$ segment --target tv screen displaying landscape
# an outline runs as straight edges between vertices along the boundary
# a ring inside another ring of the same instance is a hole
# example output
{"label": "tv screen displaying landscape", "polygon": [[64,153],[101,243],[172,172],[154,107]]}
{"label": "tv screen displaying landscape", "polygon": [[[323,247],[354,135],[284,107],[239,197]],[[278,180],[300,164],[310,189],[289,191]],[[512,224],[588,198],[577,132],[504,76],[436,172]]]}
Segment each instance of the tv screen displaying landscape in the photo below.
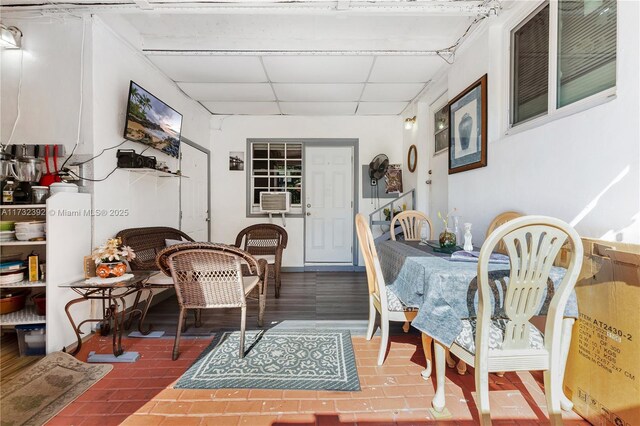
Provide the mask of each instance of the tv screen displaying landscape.
{"label": "tv screen displaying landscape", "polygon": [[179,148],[182,119],[182,115],[151,94],[131,80],[130,86],[125,131],[124,137],[129,140],[143,143],[151,146],[169,155],[177,158],[179,154]]}

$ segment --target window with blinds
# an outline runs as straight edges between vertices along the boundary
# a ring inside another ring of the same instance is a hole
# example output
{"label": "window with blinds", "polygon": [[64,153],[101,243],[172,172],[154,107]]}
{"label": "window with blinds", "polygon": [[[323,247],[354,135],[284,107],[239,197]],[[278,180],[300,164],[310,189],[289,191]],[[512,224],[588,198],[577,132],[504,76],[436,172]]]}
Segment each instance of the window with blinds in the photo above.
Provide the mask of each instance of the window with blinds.
{"label": "window with blinds", "polygon": [[271,143],[251,142],[250,196],[251,213],[259,212],[260,192],[280,192],[287,191],[291,193],[290,199],[292,212],[301,212],[302,168],[302,143]]}
{"label": "window with blinds", "polygon": [[616,0],[561,0],[559,4],[557,99],[558,108],[572,103],[612,87],[616,86],[616,21],[617,9]]}
{"label": "window with blinds", "polygon": [[[616,86],[616,47],[617,7],[616,0],[560,0],[543,4],[511,32],[511,104],[510,124],[515,125],[540,116],[549,115],[566,106]],[[556,60],[557,74],[549,76],[549,66]],[[557,8],[557,26],[551,20],[552,8]],[[550,52],[557,52],[557,57],[551,57]]]}
{"label": "window with blinds", "polygon": [[513,65],[512,90],[513,94],[512,123],[514,124],[522,122],[546,113],[548,109],[549,19],[549,4],[532,14],[519,28],[512,32],[512,38],[513,52],[512,57]]}

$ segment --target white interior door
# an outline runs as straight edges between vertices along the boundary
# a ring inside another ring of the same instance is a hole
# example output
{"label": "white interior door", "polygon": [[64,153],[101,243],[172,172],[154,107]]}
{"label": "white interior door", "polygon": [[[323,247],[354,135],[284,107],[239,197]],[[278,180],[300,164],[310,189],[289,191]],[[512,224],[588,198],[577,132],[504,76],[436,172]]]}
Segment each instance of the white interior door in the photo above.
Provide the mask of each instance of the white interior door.
{"label": "white interior door", "polygon": [[305,150],[305,263],[353,263],[353,225],[354,221],[353,206],[354,191],[353,186],[353,147],[315,147],[309,146]]}
{"label": "white interior door", "polygon": [[184,175],[189,177],[181,179],[180,203],[181,207],[181,218],[180,229],[196,241],[209,241],[209,223],[208,200],[209,188],[208,165],[208,157],[206,153],[185,143],[181,143],[181,162],[180,169]]}
{"label": "white interior door", "polygon": [[447,95],[445,94],[433,103],[429,109],[429,118],[431,125],[429,128],[430,136],[428,139],[428,152],[432,157],[430,164],[430,168],[431,172],[428,177],[431,181],[428,192],[429,194],[429,216],[432,220],[435,228],[434,233],[436,236],[444,230],[442,221],[438,220],[438,211],[445,215],[448,211],[448,148],[434,155],[435,149],[435,139],[434,135],[435,131],[434,115],[447,104]]}

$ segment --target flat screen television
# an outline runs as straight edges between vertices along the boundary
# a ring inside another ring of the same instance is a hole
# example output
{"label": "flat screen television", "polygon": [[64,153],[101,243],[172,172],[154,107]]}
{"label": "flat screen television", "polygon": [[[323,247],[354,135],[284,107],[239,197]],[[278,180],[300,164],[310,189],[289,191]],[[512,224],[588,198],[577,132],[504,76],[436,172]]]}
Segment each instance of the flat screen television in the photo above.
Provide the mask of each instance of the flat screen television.
{"label": "flat screen television", "polygon": [[149,145],[171,156],[178,158],[182,120],[182,115],[157,98],[137,84],[131,80],[129,92],[124,137],[129,140]]}

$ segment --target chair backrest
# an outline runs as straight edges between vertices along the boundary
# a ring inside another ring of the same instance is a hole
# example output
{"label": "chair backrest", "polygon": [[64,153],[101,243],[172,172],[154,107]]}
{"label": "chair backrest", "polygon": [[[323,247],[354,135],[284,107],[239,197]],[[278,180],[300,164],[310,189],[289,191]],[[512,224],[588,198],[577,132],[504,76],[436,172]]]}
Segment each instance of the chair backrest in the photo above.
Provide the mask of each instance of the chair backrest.
{"label": "chair backrest", "polygon": [[166,260],[173,279],[179,305],[188,308],[241,307],[246,305],[243,283],[240,257],[233,253],[215,248],[192,249],[180,250],[169,255]]}
{"label": "chair backrest", "polygon": [[[243,247],[243,249],[253,255],[275,255],[282,251],[287,245],[288,239],[288,235],[285,229],[276,224],[260,224],[252,225],[242,230],[237,236],[235,244],[238,247]],[[242,244],[244,238],[244,246]]]}
{"label": "chair backrest", "polygon": [[191,242],[195,241],[191,237],[179,230],[169,227],[143,227],[139,228],[131,228],[122,230],[115,236],[120,238],[123,245],[132,247],[137,257],[129,262],[132,270],[157,270],[156,261],[157,254],[166,247],[165,240],[185,240]]}
{"label": "chair backrest", "polygon": [[404,236],[405,241],[420,241],[422,226],[426,223],[429,227],[429,239],[433,240],[433,226],[431,220],[422,212],[414,210],[409,210],[396,214],[391,221],[391,239],[395,241],[396,237],[394,230],[397,221],[400,223]]}
{"label": "chair backrest", "polygon": [[370,294],[375,296],[380,302],[382,307],[386,309],[387,303],[385,283],[371,230],[364,215],[358,213],[355,220],[356,224],[356,230],[360,248],[363,254],[367,276],[369,291]]}
{"label": "chair backrest", "polygon": [[[500,226],[514,219],[524,216],[523,214],[518,212],[512,211],[508,211],[500,214],[495,217],[490,224],[486,232],[485,238],[487,238]],[[496,253],[506,254],[506,248],[503,242],[501,240],[494,250]]]}
{"label": "chair backrest", "polygon": [[524,216],[510,221],[498,227],[484,243],[480,252],[478,267],[478,282],[479,292],[478,321],[476,337],[476,354],[480,356],[488,349],[490,322],[492,313],[491,298],[493,292],[488,274],[490,256],[499,242],[504,242],[510,261],[510,275],[503,302],[505,312],[508,318],[502,349],[529,349],[530,325],[529,320],[538,310],[548,287],[548,280],[554,261],[565,241],[569,241],[572,247],[572,258],[562,281],[555,291],[548,309],[545,331],[545,347],[550,350],[552,346],[559,352],[562,316],[568,299],[576,283],[582,265],[583,249],[579,235],[570,225],[556,218],[541,216]]}

